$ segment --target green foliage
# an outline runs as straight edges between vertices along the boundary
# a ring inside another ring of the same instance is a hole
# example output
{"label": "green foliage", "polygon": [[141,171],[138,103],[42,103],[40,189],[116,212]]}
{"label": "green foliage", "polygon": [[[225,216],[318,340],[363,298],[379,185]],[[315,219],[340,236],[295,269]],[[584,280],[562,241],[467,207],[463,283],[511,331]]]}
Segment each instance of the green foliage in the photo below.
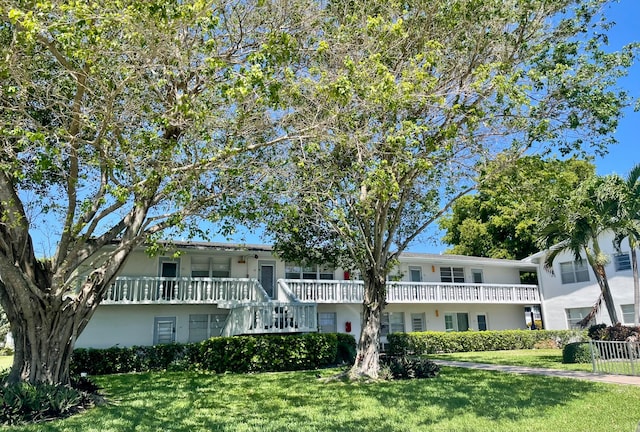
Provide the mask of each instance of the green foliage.
{"label": "green foliage", "polygon": [[96,391],[94,386],[91,392],[68,386],[54,385],[41,383],[33,384],[24,382],[16,384],[7,384],[3,382],[0,386],[0,425],[5,426],[39,422],[68,416],[82,409],[93,406],[94,402],[92,395]]}
{"label": "green foliage", "polygon": [[626,341],[631,337],[639,338],[640,334],[640,327],[630,326],[625,326],[619,323],[612,326],[607,326],[604,324],[595,325],[590,327],[588,331],[589,337],[594,340],[613,341]]}
{"label": "green foliage", "polygon": [[337,333],[337,353],[336,362],[339,363],[353,364],[356,356],[356,349],[357,347],[355,339],[352,335],[347,334],[343,333]]}
{"label": "green foliage", "polygon": [[560,160],[555,158],[544,159],[540,156],[526,156],[510,165],[505,155],[485,168],[479,179],[477,193],[463,197],[453,205],[451,213],[439,220],[439,227],[445,231],[443,242],[453,246],[446,252],[455,254],[508,259],[521,259],[538,252],[537,235],[540,219],[557,210],[557,205],[568,198],[574,189],[587,178],[595,176],[595,167],[591,162],[575,159]]}
{"label": "green foliage", "polygon": [[336,363],[338,356],[338,338],[336,334],[311,333],[298,336],[265,335],[261,336],[243,336],[228,338],[213,338],[200,343],[200,364],[202,369],[219,372],[255,372],[312,369]]}
{"label": "green foliage", "polygon": [[441,368],[435,363],[423,357],[395,356],[389,356],[387,357],[381,357],[382,366],[388,368],[390,374],[393,379],[408,379],[431,378],[436,377]]}
{"label": "green foliage", "polygon": [[217,337],[195,344],[177,344],[121,348],[117,347],[105,349],[75,349],[72,357],[71,372],[75,375],[85,372],[91,375],[162,370],[206,370],[218,372],[233,372],[237,373],[312,369],[338,363],[353,361],[355,350],[355,341],[352,335],[311,333],[302,335],[272,335],[225,337]]}
{"label": "green foliage", "polygon": [[83,371],[91,375],[98,375],[115,373],[138,372],[157,370],[178,369],[187,365],[195,365],[197,349],[194,345],[178,344],[166,344],[168,345],[144,346],[135,346],[126,348],[114,347],[105,349],[83,348],[74,350],[70,367],[71,376],[79,376]]}
{"label": "green foliage", "polygon": [[427,354],[460,352],[529,349],[533,349],[537,342],[550,339],[556,340],[558,345],[563,346],[576,340],[585,340],[587,331],[563,330],[505,330],[503,331],[478,331],[456,332],[436,332],[432,331],[412,333],[392,333],[387,336],[389,344],[388,353],[393,356],[412,354],[418,355]]}
{"label": "green foliage", "polygon": [[590,347],[588,343],[582,342],[574,342],[566,345],[563,349],[562,355],[563,363],[591,363],[592,359]]}

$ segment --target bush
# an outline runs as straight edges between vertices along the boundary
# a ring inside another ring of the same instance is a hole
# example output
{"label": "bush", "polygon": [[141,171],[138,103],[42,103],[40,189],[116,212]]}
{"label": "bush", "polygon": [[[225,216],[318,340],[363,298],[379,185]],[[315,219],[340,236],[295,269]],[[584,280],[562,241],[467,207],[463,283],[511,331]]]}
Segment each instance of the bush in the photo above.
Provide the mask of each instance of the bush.
{"label": "bush", "polygon": [[476,351],[527,349],[535,348],[536,343],[547,340],[553,340],[559,346],[564,346],[570,342],[582,341],[586,339],[586,331],[570,330],[505,330],[503,331],[477,331],[455,332],[437,332],[433,331],[410,333],[393,333],[386,336],[389,343],[388,355],[399,356],[410,354],[420,355],[427,354]]}
{"label": "bush", "polygon": [[150,346],[117,347],[105,349],[76,349],[73,354],[70,369],[72,376],[85,372],[92,375],[160,370],[207,370],[219,372],[254,372],[311,369],[344,362],[353,362],[355,355],[355,339],[349,334],[325,334],[311,333],[300,335],[273,335],[217,337],[195,344],[177,344]]}
{"label": "bush", "polygon": [[418,357],[396,356],[390,356],[388,357],[381,357],[381,366],[382,372],[381,377],[385,379],[389,379],[389,373],[393,379],[402,379],[431,378],[437,376],[440,369],[437,364],[425,358]]}
{"label": "bush", "polygon": [[590,338],[594,340],[617,341],[625,341],[631,337],[638,337],[640,334],[640,328],[632,326],[624,326],[618,322],[617,324],[608,327],[604,324],[598,324],[590,327],[588,333]]}
{"label": "bush", "polygon": [[568,343],[563,349],[563,363],[591,363],[592,359],[590,347],[588,343],[582,342]]}
{"label": "bush", "polygon": [[6,426],[38,422],[56,418],[66,417],[80,410],[94,405],[94,394],[97,388],[85,379],[81,385],[85,388],[89,388],[94,391],[84,390],[70,386],[57,386],[43,383],[31,384],[23,382],[17,384],[7,385],[3,382],[0,388],[0,424]]}

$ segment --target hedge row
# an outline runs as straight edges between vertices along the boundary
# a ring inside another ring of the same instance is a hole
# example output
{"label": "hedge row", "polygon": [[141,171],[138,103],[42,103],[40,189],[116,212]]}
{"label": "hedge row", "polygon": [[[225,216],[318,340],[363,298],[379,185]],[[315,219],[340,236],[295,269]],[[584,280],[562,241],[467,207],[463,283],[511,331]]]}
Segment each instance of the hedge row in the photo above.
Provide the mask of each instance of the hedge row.
{"label": "hedge row", "polygon": [[586,340],[587,336],[586,331],[576,330],[505,330],[503,331],[477,331],[455,332],[438,332],[432,331],[412,333],[392,333],[387,336],[389,344],[388,351],[390,355],[425,354],[478,351],[532,349],[538,343],[553,340],[559,347],[564,347],[567,343]]}
{"label": "hedge row", "polygon": [[73,354],[70,369],[72,375],[77,375],[83,372],[93,375],[160,370],[205,370],[219,372],[257,372],[311,369],[344,362],[352,362],[355,357],[355,339],[349,334],[326,334],[312,333],[301,335],[273,335],[218,337],[194,344],[177,344],[150,346],[116,347],[105,349],[76,349]]}

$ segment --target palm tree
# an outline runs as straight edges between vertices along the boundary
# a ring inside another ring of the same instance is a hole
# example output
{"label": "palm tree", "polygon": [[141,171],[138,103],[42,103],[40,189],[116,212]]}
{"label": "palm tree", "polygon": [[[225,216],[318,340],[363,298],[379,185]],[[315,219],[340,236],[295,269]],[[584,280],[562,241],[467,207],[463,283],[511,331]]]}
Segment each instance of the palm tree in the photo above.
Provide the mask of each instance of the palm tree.
{"label": "palm tree", "polygon": [[621,203],[624,209],[625,216],[619,225],[614,228],[615,235],[614,242],[615,247],[619,252],[622,239],[627,238],[631,252],[631,257],[634,287],[634,323],[637,327],[640,321],[639,319],[640,307],[640,286],[638,274],[637,253],[637,249],[640,244],[640,164],[637,164],[629,173],[625,181],[627,196]]}
{"label": "palm tree", "polygon": [[539,236],[540,246],[548,251],[543,262],[546,269],[552,269],[553,263],[559,254],[567,251],[572,252],[577,262],[582,260],[583,254],[594,273],[602,294],[597,300],[591,312],[580,323],[584,328],[596,314],[603,300],[613,325],[619,322],[610,289],[605,269],[609,257],[602,252],[598,240],[601,234],[617,225],[621,219],[621,208],[620,203],[625,194],[624,181],[618,176],[612,175],[603,177],[596,176],[587,180],[574,191],[568,200],[559,204],[559,208],[553,209],[553,214],[544,224]]}

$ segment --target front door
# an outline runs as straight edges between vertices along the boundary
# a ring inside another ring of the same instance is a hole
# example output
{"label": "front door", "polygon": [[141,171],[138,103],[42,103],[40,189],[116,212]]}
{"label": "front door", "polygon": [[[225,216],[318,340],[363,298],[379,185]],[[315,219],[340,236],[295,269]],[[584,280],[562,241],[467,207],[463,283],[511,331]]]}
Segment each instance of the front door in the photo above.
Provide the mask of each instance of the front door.
{"label": "front door", "polygon": [[164,300],[171,300],[175,295],[174,290],[176,283],[176,279],[178,276],[179,266],[179,262],[174,260],[160,260],[160,277],[161,275],[160,292],[161,298]]}
{"label": "front door", "polygon": [[155,317],[154,322],[154,345],[161,344],[170,344],[175,342],[176,330],[176,317]]}
{"label": "front door", "polygon": [[270,298],[274,298],[275,275],[275,271],[274,264],[260,263],[259,266],[260,283],[267,294]]}

